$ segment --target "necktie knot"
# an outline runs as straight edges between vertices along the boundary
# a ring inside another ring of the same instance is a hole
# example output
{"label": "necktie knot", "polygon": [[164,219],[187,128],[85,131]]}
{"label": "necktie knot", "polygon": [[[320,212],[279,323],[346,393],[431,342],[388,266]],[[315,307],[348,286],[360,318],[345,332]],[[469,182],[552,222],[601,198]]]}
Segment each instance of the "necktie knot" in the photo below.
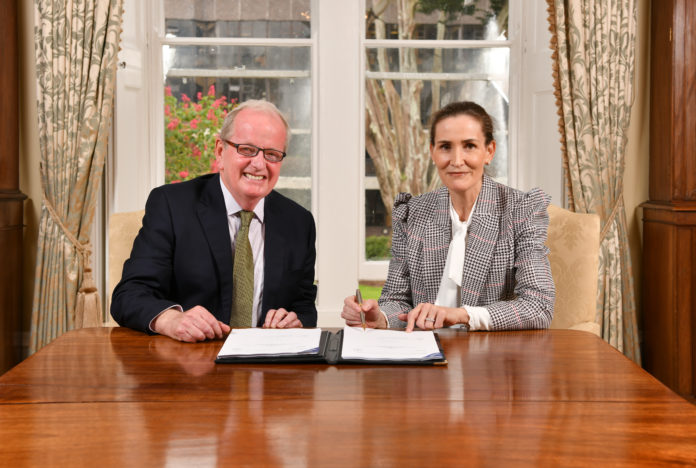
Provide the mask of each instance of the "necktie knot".
{"label": "necktie knot", "polygon": [[240,213],[242,225],[243,228],[248,228],[252,219],[254,215],[253,211],[249,211],[243,210]]}

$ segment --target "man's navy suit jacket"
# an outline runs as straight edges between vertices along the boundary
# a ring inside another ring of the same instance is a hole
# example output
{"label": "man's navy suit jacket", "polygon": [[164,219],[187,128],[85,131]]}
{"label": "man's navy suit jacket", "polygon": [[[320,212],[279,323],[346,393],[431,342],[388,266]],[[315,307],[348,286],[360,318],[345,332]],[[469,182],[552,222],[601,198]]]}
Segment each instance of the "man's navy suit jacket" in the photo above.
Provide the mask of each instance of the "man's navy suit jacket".
{"label": "man's navy suit jacket", "polygon": [[[148,332],[151,320],[165,309],[178,304],[185,310],[197,305],[203,306],[222,322],[229,323],[233,292],[233,256],[227,214],[218,174],[208,174],[183,183],[162,186],[153,190],[148,198],[142,227],[135,240],[130,258],[124,264],[122,279],[112,294],[111,315],[122,326]],[[265,199],[264,212],[265,237],[264,254],[264,281],[261,313],[257,325],[262,325],[268,310],[280,308],[295,312],[305,328],[316,326],[317,314],[315,306],[316,288],[314,284],[315,246],[315,225],[311,212],[273,190]]]}

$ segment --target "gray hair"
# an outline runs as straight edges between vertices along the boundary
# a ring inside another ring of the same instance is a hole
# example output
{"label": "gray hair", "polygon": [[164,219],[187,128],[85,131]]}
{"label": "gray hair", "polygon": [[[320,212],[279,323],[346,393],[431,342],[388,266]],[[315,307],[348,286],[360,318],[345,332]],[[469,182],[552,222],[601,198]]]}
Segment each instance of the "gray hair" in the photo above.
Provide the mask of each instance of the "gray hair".
{"label": "gray hair", "polygon": [[284,124],[286,131],[286,151],[290,140],[290,128],[286,118],[280,110],[271,102],[264,100],[247,100],[237,106],[227,114],[219,133],[220,138],[227,138],[233,128],[235,118],[240,112],[246,109],[251,109],[278,116]]}

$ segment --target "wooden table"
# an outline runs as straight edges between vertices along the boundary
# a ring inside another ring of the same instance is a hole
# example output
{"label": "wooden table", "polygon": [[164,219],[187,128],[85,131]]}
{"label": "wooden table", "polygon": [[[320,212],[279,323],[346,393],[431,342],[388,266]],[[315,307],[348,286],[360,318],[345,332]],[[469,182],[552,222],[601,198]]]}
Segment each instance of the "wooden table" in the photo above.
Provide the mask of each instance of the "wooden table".
{"label": "wooden table", "polygon": [[455,464],[498,466],[523,465],[579,466],[696,464],[696,408],[595,336],[583,332],[560,330],[491,333],[439,332],[449,363],[447,367],[288,365],[218,365],[213,362],[222,341],[186,344],[121,328],[85,329],[69,332],[0,377],[0,465],[25,466],[249,466],[433,466]]}

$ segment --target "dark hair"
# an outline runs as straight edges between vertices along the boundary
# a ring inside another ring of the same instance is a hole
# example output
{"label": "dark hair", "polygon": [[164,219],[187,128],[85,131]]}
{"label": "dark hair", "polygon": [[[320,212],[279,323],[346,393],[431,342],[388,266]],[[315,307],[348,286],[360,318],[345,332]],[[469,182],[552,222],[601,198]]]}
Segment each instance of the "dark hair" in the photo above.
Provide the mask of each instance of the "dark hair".
{"label": "dark hair", "polygon": [[487,145],[494,140],[493,136],[494,128],[492,119],[483,107],[471,101],[452,102],[443,107],[434,114],[431,119],[430,136],[430,143],[433,147],[435,143],[435,133],[436,125],[441,121],[447,118],[462,115],[467,115],[476,119],[480,123],[485,139],[485,144]]}

